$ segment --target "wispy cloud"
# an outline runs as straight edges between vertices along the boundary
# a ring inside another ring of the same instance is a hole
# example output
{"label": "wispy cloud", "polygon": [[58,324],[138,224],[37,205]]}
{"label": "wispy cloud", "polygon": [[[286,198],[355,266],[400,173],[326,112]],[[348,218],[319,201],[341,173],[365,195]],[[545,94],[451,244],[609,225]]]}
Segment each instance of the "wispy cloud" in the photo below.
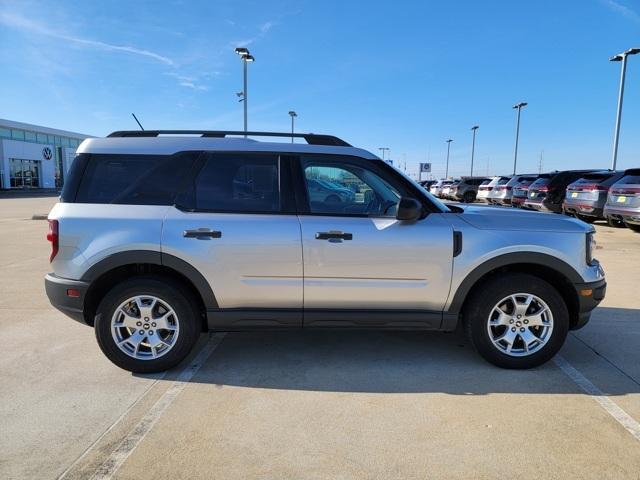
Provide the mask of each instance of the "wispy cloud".
{"label": "wispy cloud", "polygon": [[267,21],[260,26],[260,29],[261,33],[265,34],[275,25],[273,22],[269,21]]}
{"label": "wispy cloud", "polygon": [[[208,87],[201,83],[199,77],[195,76],[181,74],[177,72],[165,72],[165,75],[175,78],[180,86],[194,90],[203,91],[208,90]],[[210,78],[210,76],[205,75],[206,78]]]}
{"label": "wispy cloud", "polygon": [[268,21],[259,25],[257,35],[241,40],[237,40],[230,42],[230,45],[237,47],[247,47],[253,44],[258,40],[264,37],[277,23],[273,21]]}
{"label": "wispy cloud", "polygon": [[640,14],[634,10],[619,2],[614,0],[601,0],[602,5],[603,4],[611,10],[633,21],[640,23]]}
{"label": "wispy cloud", "polygon": [[152,51],[126,45],[116,45],[87,38],[67,35],[63,34],[51,29],[40,23],[14,13],[6,12],[0,13],[0,24],[34,34],[46,36],[54,38],[78,45],[108,51],[124,52],[149,58],[169,66],[176,66],[176,62],[170,58]]}

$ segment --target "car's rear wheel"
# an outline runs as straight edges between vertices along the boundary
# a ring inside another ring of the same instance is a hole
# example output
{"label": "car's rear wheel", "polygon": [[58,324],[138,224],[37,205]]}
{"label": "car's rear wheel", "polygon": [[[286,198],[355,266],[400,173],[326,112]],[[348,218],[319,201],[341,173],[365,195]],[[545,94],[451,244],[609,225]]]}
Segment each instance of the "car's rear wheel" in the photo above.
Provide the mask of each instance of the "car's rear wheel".
{"label": "car's rear wheel", "polygon": [[624,222],[625,226],[627,227],[635,232],[640,232],[640,225],[628,223],[629,222]]}
{"label": "car's rear wheel", "polygon": [[538,277],[526,274],[513,273],[493,277],[477,289],[466,303],[463,315],[467,334],[472,344],[484,359],[500,367],[515,369],[523,369],[535,367],[544,363],[553,357],[564,343],[569,327],[569,316],[566,304],[557,290],[547,282]]}
{"label": "car's rear wheel", "polygon": [[595,222],[596,221],[596,217],[589,216],[578,214],[576,214],[576,217],[580,220],[587,223],[591,224]]}
{"label": "car's rear wheel", "polygon": [[469,191],[464,193],[464,202],[467,203],[473,203],[475,200],[476,196],[473,191]]}
{"label": "car's rear wheel", "polygon": [[617,228],[624,228],[625,226],[624,222],[611,217],[607,217],[607,223],[610,227]]}
{"label": "car's rear wheel", "polygon": [[179,285],[168,279],[152,277],[134,277],[118,285],[108,292],[98,306],[95,322],[95,332],[99,346],[103,352],[113,363],[126,370],[138,373],[151,373],[169,369],[181,362],[189,353],[198,339],[201,324],[195,302],[191,295]]}

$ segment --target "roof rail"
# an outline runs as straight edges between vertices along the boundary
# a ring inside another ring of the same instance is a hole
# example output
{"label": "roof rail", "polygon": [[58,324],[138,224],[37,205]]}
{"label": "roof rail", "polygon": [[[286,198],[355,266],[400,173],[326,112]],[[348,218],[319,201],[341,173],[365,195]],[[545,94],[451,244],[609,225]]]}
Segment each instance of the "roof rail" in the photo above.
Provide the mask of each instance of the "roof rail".
{"label": "roof rail", "polygon": [[349,147],[352,145],[337,137],[330,135],[307,133],[293,133],[266,132],[222,131],[200,130],[133,130],[129,131],[115,131],[108,135],[108,137],[157,137],[161,135],[199,135],[202,137],[208,137],[223,138],[229,136],[252,136],[293,138],[304,138],[308,144],[313,145],[340,146]]}

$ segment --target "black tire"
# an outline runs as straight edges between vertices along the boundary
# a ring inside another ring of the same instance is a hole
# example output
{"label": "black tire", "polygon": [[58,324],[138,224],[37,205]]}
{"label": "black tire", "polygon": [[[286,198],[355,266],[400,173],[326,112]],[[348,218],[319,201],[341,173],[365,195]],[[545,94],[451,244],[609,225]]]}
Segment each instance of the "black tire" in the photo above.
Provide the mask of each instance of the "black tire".
{"label": "black tire", "polygon": [[[163,371],[171,368],[180,363],[191,351],[198,339],[201,329],[201,322],[195,299],[189,292],[171,279],[153,276],[134,277],[119,284],[110,290],[104,297],[98,306],[94,328],[98,344],[105,355],[115,364],[121,368],[136,373],[151,373]],[[112,336],[111,327],[111,320],[117,307],[128,299],[138,295],[151,295],[170,305],[179,320],[179,333],[171,349],[161,356],[154,359],[137,359],[130,356],[121,350]]]}
{"label": "black tire", "polygon": [[624,222],[619,220],[617,220],[611,217],[607,217],[607,223],[610,227],[617,228],[624,228],[625,226]]}
{"label": "black tire", "polygon": [[640,234],[640,225],[633,224],[626,222],[624,222],[624,225],[628,228],[635,232],[639,232]]}
{"label": "black tire", "polygon": [[475,193],[471,191],[466,191],[463,197],[464,202],[467,203],[472,203],[474,202],[476,197]]}
{"label": "black tire", "polygon": [[594,223],[597,219],[596,217],[588,216],[577,214],[576,213],[576,218],[586,223],[590,224]]}
{"label": "black tire", "polygon": [[[561,348],[567,335],[569,327],[569,314],[565,303],[561,295],[552,285],[540,278],[532,275],[517,273],[506,273],[490,278],[477,289],[465,303],[463,314],[466,333],[470,341],[476,350],[485,360],[499,367],[510,369],[526,369],[536,367],[550,360]],[[492,343],[488,333],[487,324],[494,306],[504,298],[516,293],[526,293],[535,295],[545,302],[553,314],[553,329],[547,343],[538,350],[527,356],[511,356],[502,351]]]}

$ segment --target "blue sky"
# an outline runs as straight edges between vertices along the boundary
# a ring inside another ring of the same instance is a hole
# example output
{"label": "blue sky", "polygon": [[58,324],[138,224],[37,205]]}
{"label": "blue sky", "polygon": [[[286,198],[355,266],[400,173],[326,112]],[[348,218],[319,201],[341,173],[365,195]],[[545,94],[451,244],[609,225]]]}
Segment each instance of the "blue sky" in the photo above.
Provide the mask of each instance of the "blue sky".
{"label": "blue sky", "polygon": [[[97,135],[137,127],[129,113],[136,112],[146,128],[242,129],[242,107],[234,93],[241,90],[241,63],[232,48],[247,45],[257,61],[249,66],[249,129],[289,130],[288,110],[298,111],[296,130],[335,134],[379,154],[378,146],[390,147],[393,159],[406,160],[410,172],[421,161],[432,161],[435,175],[443,174],[447,138],[453,138],[450,174],[468,174],[471,148],[471,125],[479,125],[476,147],[477,173],[500,173],[511,171],[515,125],[514,102],[528,101],[522,115],[519,171],[536,171],[541,150],[545,168],[609,167],[620,67],[607,58],[630,47],[640,47],[640,2],[635,0],[489,1],[232,1],[56,1],[0,0],[0,87],[0,117]],[[639,166],[640,158],[640,54],[629,61],[618,167]]]}

